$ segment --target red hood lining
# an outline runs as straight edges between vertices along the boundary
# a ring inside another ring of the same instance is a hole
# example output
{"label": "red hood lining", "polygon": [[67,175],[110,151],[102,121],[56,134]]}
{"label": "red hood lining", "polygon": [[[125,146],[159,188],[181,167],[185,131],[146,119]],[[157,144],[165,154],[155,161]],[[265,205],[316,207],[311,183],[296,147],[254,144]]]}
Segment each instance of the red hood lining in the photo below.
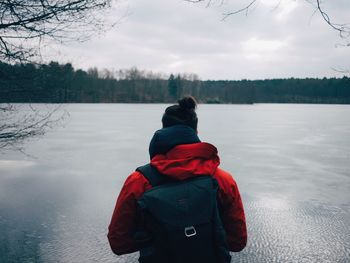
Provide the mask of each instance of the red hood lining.
{"label": "red hood lining", "polygon": [[208,143],[200,143],[188,144],[180,145],[176,146],[169,151],[165,154],[158,154],[152,158],[151,163],[159,172],[175,179],[181,180],[200,175],[214,174],[215,170],[219,166],[220,162],[216,147]]}

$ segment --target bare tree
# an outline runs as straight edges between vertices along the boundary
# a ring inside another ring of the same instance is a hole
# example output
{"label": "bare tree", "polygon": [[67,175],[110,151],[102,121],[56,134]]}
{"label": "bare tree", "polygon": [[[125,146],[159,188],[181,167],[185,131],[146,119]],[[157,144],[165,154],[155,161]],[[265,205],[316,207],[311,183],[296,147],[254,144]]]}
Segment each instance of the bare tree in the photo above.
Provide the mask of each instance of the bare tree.
{"label": "bare tree", "polygon": [[13,149],[23,152],[23,142],[31,138],[45,134],[46,131],[58,125],[69,115],[67,111],[61,110],[60,106],[56,105],[47,106],[43,109],[44,106],[39,110],[31,105],[27,104],[16,105],[12,104],[0,104],[0,152],[4,150]]}
{"label": "bare tree", "polygon": [[[40,57],[40,50],[44,41],[56,41],[60,42],[88,40],[92,35],[108,29],[114,25],[112,22],[106,20],[106,12],[110,9],[113,0],[0,0],[0,61],[11,63],[35,61]],[[44,110],[42,106],[38,107],[29,105],[0,104],[0,150],[11,149],[23,150],[23,142],[33,137],[42,135],[49,129],[60,123],[67,116],[67,112],[62,113],[57,106],[49,107]],[[6,77],[6,72],[0,72],[0,76]]]}
{"label": "bare tree", "polygon": [[306,0],[309,2],[314,6],[316,11],[319,12],[324,20],[330,27],[339,32],[339,36],[343,39],[346,40],[346,46],[350,46],[349,40],[350,34],[350,23],[338,23],[333,21],[329,16],[326,11],[322,8],[320,0],[316,0],[314,4],[311,0]]}
{"label": "bare tree", "polygon": [[[346,46],[350,46],[349,37],[350,39],[350,23],[339,23],[334,21],[328,14],[324,9],[322,5],[322,1],[318,0],[303,0],[310,4],[315,8],[315,13],[319,13],[324,21],[333,29],[339,32],[340,37],[346,41]],[[248,15],[249,10],[259,3],[259,0],[251,0],[240,8],[239,9],[223,13],[223,17],[222,20],[226,20],[231,16],[241,13]],[[207,7],[215,3],[223,4],[226,0],[184,0],[192,3],[198,3],[202,2],[206,3]],[[281,1],[277,1],[277,8]]]}
{"label": "bare tree", "polygon": [[5,60],[10,62],[27,60],[37,56],[40,52],[40,47],[43,40],[48,39],[55,40],[60,42],[65,41],[76,40],[81,41],[89,39],[91,35],[104,29],[113,24],[106,24],[105,13],[111,6],[111,0],[28,0],[5,0],[0,2],[0,60]]}

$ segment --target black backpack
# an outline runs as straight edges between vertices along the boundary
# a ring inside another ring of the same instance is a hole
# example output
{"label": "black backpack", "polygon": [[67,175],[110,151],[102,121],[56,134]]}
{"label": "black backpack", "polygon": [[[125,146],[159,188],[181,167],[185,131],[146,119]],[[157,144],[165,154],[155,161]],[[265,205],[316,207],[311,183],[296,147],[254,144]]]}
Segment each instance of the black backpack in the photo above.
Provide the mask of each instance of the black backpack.
{"label": "black backpack", "polygon": [[145,225],[141,235],[143,240],[149,240],[148,245],[140,250],[140,255],[139,262],[145,263],[229,263],[231,259],[226,242],[226,235],[220,217],[217,202],[217,193],[218,185],[215,179],[210,176],[199,176],[181,181],[172,180],[168,177],[160,173],[153,167],[149,164],[135,169],[142,173],[152,186],[150,190],[146,191],[138,201],[138,206]]}

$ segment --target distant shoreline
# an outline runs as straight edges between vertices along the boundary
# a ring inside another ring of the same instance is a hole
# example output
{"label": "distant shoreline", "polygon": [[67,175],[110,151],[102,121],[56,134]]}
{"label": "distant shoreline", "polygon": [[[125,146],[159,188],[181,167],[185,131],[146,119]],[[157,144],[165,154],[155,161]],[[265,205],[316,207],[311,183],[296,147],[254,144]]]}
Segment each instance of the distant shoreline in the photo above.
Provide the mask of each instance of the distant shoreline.
{"label": "distant shoreline", "polygon": [[300,79],[296,78],[282,79],[250,80],[231,81],[225,80],[201,80],[195,75],[170,75],[167,79],[160,75],[137,70],[136,68],[124,71],[117,76],[110,72],[101,72],[94,68],[84,71],[79,69],[75,70],[71,64],[61,64],[54,62],[42,65],[32,64],[18,64],[12,65],[0,62],[0,103],[173,103],[185,95],[193,95],[199,103],[210,104],[243,104],[266,103],[321,104],[350,104],[350,78],[346,76],[339,78],[310,78]]}

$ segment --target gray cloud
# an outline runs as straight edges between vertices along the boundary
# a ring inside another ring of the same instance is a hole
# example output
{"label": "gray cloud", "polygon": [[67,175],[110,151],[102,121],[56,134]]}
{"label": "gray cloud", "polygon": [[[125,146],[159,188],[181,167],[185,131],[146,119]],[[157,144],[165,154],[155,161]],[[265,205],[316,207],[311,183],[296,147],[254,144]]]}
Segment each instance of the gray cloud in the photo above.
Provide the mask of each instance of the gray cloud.
{"label": "gray cloud", "polygon": [[[53,48],[61,52],[48,51],[53,55],[45,58],[72,62],[75,67],[85,69],[92,66],[117,69],[135,66],[140,68],[168,73],[173,72],[189,72],[196,73],[203,79],[251,79],[295,77],[328,77],[341,75],[330,68],[350,68],[349,60],[350,48],[335,47],[341,40],[338,34],[327,25],[317,13],[313,15],[314,7],[305,1],[284,0],[277,6],[278,0],[261,0],[247,15],[237,14],[221,22],[223,12],[230,10],[236,10],[244,5],[244,1],[227,1],[224,5],[215,4],[208,8],[203,4],[193,4],[180,0],[163,1],[159,0],[135,0],[119,2],[114,15],[118,18],[127,12],[128,14],[121,22],[117,28],[86,43],[77,43]],[[350,9],[350,4],[346,0],[326,1],[325,8],[335,22],[346,22]]]}

